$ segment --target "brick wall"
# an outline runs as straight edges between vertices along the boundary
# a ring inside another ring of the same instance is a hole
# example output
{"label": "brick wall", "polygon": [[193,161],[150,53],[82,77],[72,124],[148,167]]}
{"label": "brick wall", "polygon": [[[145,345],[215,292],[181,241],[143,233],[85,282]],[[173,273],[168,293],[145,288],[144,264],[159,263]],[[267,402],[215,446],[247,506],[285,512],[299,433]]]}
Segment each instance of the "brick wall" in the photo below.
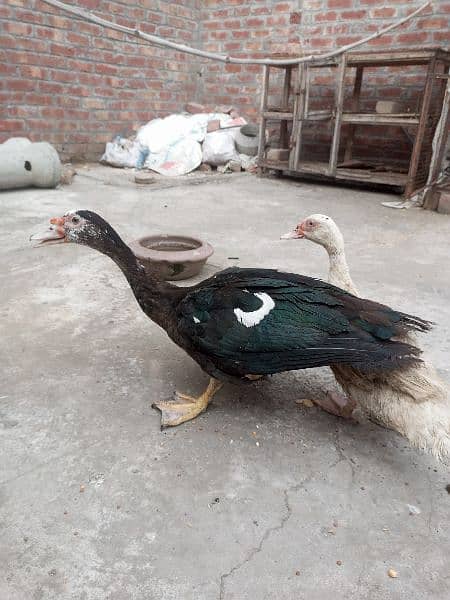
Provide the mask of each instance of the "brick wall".
{"label": "brick wall", "polygon": [[[377,30],[405,16],[421,4],[422,0],[270,0],[244,3],[233,0],[218,1],[206,0],[201,11],[202,26],[201,37],[204,49],[239,56],[262,57],[272,53],[307,54],[329,51],[365,37]],[[199,94],[201,100],[210,104],[230,102],[251,118],[256,118],[261,81],[261,69],[253,66],[228,65],[208,62],[203,65],[202,82]],[[417,19],[363,46],[360,50],[374,50],[382,48],[437,46],[450,47],[450,0],[434,0],[433,7]],[[364,109],[373,110],[377,99],[400,99],[407,109],[415,110],[419,97],[418,92],[425,73],[419,69],[406,69],[404,67],[395,71],[365,70],[362,103]],[[369,136],[367,128],[359,127],[356,131],[354,151],[361,158],[377,156],[384,151],[397,157],[400,163],[408,161],[412,142],[407,133],[399,128],[371,127]],[[331,134],[330,123],[305,128],[302,133],[306,139],[305,154],[314,158],[327,159]],[[310,99],[313,108],[324,108],[332,102],[335,88],[335,77],[331,69],[319,71],[312,79],[314,87]],[[346,81],[346,99],[350,98],[352,81]],[[343,127],[341,144],[344,148],[347,128]],[[276,105],[276,99],[273,94],[270,100]]]}
{"label": "brick wall", "polygon": [[[55,145],[64,158],[83,157],[98,157],[107,141],[116,133],[129,133],[151,118],[182,109],[186,101],[195,99],[210,106],[233,103],[248,117],[255,118],[259,102],[261,68],[257,66],[226,65],[155,47],[121,34],[72,17],[38,0],[3,0],[0,10],[0,142],[11,136],[26,135],[32,139],[47,139]],[[263,57],[273,53],[318,53],[338,47],[364,36],[405,15],[423,1],[388,0],[254,0],[248,3],[237,0],[120,0],[74,0],[74,4],[93,10],[99,15],[131,27],[137,24],[145,31],[209,50],[239,56]],[[433,8],[424,16],[366,45],[364,49],[433,45],[450,46],[450,0],[434,0]],[[371,76],[372,85],[363,101],[371,107],[377,98],[400,95],[405,102],[413,102],[414,91],[418,85],[417,74],[402,70],[383,82],[378,73]],[[321,73],[312,101],[326,102],[334,92],[333,76]],[[356,146],[377,152],[382,139],[387,148],[386,129],[377,135],[375,129],[369,141],[359,132]],[[397,133],[392,144],[400,152],[409,150],[407,136],[399,147]],[[326,129],[313,135],[313,139],[325,141],[330,133]],[[312,144],[311,151],[319,149],[320,144]]]}
{"label": "brick wall", "polygon": [[[27,136],[34,140],[44,139],[53,142],[64,158],[83,157],[97,158],[114,133],[128,133],[153,117],[176,111],[196,93],[196,64],[192,57],[167,49],[163,50],[110,30],[107,38],[102,27],[77,19],[38,0],[4,0],[0,6],[0,142],[12,136]],[[71,4],[95,10],[96,14],[130,27],[142,22],[142,30],[181,42],[198,45],[198,1],[111,1],[77,0]]]}
{"label": "brick wall", "polygon": [[[423,1],[393,0],[286,0],[282,1],[266,0],[246,3],[235,0],[204,0],[201,12],[202,29],[201,36],[203,49],[238,56],[262,57],[272,53],[309,54],[332,50],[362,38],[412,12]],[[203,100],[220,103],[229,102],[230,95],[235,96],[235,103],[249,114],[256,114],[258,104],[257,99],[261,79],[259,67],[208,62],[203,65],[202,88],[200,94]],[[363,50],[383,48],[420,47],[424,45],[450,47],[450,0],[434,0],[432,9],[413,21],[363,46]]]}

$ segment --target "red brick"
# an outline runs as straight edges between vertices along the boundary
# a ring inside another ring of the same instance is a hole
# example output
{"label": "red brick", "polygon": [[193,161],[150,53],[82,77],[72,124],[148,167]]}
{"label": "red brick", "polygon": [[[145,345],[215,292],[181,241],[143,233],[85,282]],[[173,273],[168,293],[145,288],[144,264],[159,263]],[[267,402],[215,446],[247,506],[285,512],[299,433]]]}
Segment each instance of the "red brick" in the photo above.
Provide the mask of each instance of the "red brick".
{"label": "red brick", "polygon": [[0,18],[4,18],[5,19],[11,16],[12,13],[10,8],[6,6],[0,6]]}
{"label": "red brick", "polygon": [[52,80],[57,82],[68,83],[75,81],[77,81],[78,77],[77,71],[76,70],[72,71],[64,71],[54,70],[52,73]]}
{"label": "red brick", "polygon": [[[435,30],[440,29],[444,29],[444,28],[448,30],[449,22],[448,18],[438,17],[431,17],[427,18],[425,17],[418,20],[418,24],[417,25],[418,29],[431,29]],[[448,42],[450,42],[450,34],[449,32]]]}
{"label": "red brick", "polygon": [[116,66],[103,63],[98,63],[95,68],[96,72],[101,74],[114,75],[116,74],[118,70]]}
{"label": "red brick", "polygon": [[[71,29],[74,27],[73,22],[70,17],[66,17],[59,15],[48,15],[46,23],[53,28],[64,29]],[[48,6],[45,7],[48,9]]]}
{"label": "red brick", "polygon": [[13,131],[22,130],[24,125],[23,121],[19,120],[0,120],[0,131]]}
{"label": "red brick", "polygon": [[251,31],[252,37],[256,37],[260,38],[263,37],[269,39],[270,39],[271,34],[271,30],[267,28],[264,29],[257,30]]}
{"label": "red brick", "polygon": [[77,72],[92,72],[94,68],[94,63],[83,60],[71,59],[67,59],[67,67],[73,74]]}
{"label": "red brick", "polygon": [[228,32],[224,31],[212,31],[211,33],[210,31],[210,36],[212,39],[219,40],[224,40],[228,38]]}
{"label": "red brick", "polygon": [[274,10],[277,12],[288,12],[291,8],[291,4],[287,3],[279,3],[275,5]]}
{"label": "red brick", "polygon": [[225,67],[225,72],[230,73],[240,73],[242,69],[242,66],[238,64],[226,64]]}
{"label": "red brick", "polygon": [[41,92],[54,94],[58,94],[62,93],[64,89],[62,85],[58,83],[40,81],[39,84],[39,91]]}
{"label": "red brick", "polygon": [[35,28],[36,35],[38,38],[42,38],[62,43],[65,42],[65,35],[64,31],[55,28],[45,27],[41,27],[39,26]]}
{"label": "red brick", "polygon": [[[206,29],[212,29],[216,30],[217,29],[222,28],[222,23],[221,21],[217,21],[209,20],[203,23],[203,28]],[[238,22],[238,27],[240,23],[241,22]]]}
{"label": "red brick", "polygon": [[67,117],[65,109],[56,107],[43,107],[45,108],[41,108],[41,115],[48,118],[53,119],[63,119]]}
{"label": "red brick", "polygon": [[88,46],[90,42],[90,38],[87,36],[72,32],[67,32],[66,34],[66,38],[68,42],[75,45],[82,46]]}
{"label": "red brick", "polygon": [[336,46],[339,47],[347,45],[357,41],[362,38],[361,37],[357,35],[353,35],[355,36],[347,36],[337,37],[335,41]]}
{"label": "red brick", "polygon": [[33,29],[31,25],[25,23],[13,22],[4,22],[3,25],[4,30],[9,33],[13,35],[20,36],[28,36],[32,34]]}
{"label": "red brick", "polygon": [[68,64],[67,59],[61,56],[47,55],[34,55],[28,54],[29,58],[29,62],[33,63],[37,63],[42,66],[45,66],[55,68],[65,68]]}
{"label": "red brick", "polygon": [[429,38],[428,37],[428,33],[423,31],[419,32],[418,30],[413,32],[403,33],[397,35],[397,41],[402,44],[416,46],[426,42]]}
{"label": "red brick", "polygon": [[241,44],[240,42],[236,42],[232,41],[234,42],[228,42],[224,44],[224,50],[227,51],[233,51],[237,50],[241,48]]}
{"label": "red brick", "polygon": [[17,39],[14,44],[15,48],[20,49],[28,50],[37,53],[43,53],[48,51],[48,44],[45,40],[33,39],[21,38],[23,39]]}
{"label": "red brick", "polygon": [[77,23],[77,28],[78,32],[84,33],[95,36],[100,37],[104,35],[104,31],[100,26],[80,20]]}
{"label": "red brick", "polygon": [[288,24],[288,19],[287,15],[282,15],[274,17],[274,16],[267,17],[266,21],[266,25],[269,26],[282,26]]}
{"label": "red brick", "polygon": [[320,48],[328,48],[332,46],[333,46],[333,41],[331,38],[327,37],[315,37],[310,40],[310,43],[311,47],[315,49]]}
{"label": "red brick", "polygon": [[236,39],[246,39],[250,37],[250,32],[247,30],[239,30],[235,31],[232,31],[232,37]]}
{"label": "red brick", "polygon": [[434,32],[433,35],[433,41],[437,42],[440,44],[444,45],[448,45],[449,43],[449,32],[447,31],[442,31],[440,32]]}
{"label": "red brick", "polygon": [[3,75],[11,75],[15,74],[17,69],[16,65],[12,64],[8,64],[2,61],[0,61],[0,73]]}
{"label": "red brick", "polygon": [[353,10],[349,11],[342,11],[340,14],[340,19],[343,20],[359,20],[364,19],[367,15],[367,11],[365,10]]}
{"label": "red brick", "polygon": [[25,77],[35,79],[46,79],[49,75],[49,71],[40,67],[34,66],[25,65],[21,65],[20,69],[20,73]]}
{"label": "red brick", "polygon": [[29,11],[16,8],[14,14],[14,18],[21,22],[38,23],[43,23],[44,19],[42,14],[39,14],[36,10],[36,12]]}
{"label": "red brick", "polygon": [[75,56],[76,52],[77,52],[75,48],[74,47],[70,47],[60,44],[51,44],[50,49],[51,53],[53,54],[67,56]]}
{"label": "red brick", "polygon": [[222,22],[219,28],[220,29],[232,29],[239,28],[241,25],[241,21],[236,19],[234,20],[226,20]]}
{"label": "red brick", "polygon": [[331,8],[352,8],[353,4],[353,0],[328,0],[328,7]]}
{"label": "red brick", "polygon": [[370,43],[372,45],[376,45],[382,47],[380,48],[393,47],[393,41],[394,37],[391,35],[384,35],[378,38],[374,38]]}
{"label": "red brick", "polygon": [[226,18],[230,13],[229,9],[219,9],[221,10],[216,10],[212,11],[211,16],[214,18]]}
{"label": "red brick", "polygon": [[259,18],[255,17],[251,17],[251,18],[246,19],[245,24],[246,22],[246,26],[251,27],[259,27],[264,25],[264,19]]}
{"label": "red brick", "polygon": [[390,7],[379,7],[381,8],[377,8],[370,11],[370,17],[373,18],[390,18],[395,16],[397,12],[396,8]]}
{"label": "red brick", "polygon": [[5,115],[10,116],[8,117],[28,118],[33,115],[38,115],[39,108],[35,106],[26,106],[16,105],[7,107]]}
{"label": "red brick", "polygon": [[35,89],[36,83],[37,82],[21,79],[11,79],[7,80],[4,80],[6,89],[13,91],[31,91]]}
{"label": "red brick", "polygon": [[29,93],[24,96],[24,101],[28,104],[35,104],[48,105],[52,104],[53,100],[53,96],[49,95],[34,93]]}

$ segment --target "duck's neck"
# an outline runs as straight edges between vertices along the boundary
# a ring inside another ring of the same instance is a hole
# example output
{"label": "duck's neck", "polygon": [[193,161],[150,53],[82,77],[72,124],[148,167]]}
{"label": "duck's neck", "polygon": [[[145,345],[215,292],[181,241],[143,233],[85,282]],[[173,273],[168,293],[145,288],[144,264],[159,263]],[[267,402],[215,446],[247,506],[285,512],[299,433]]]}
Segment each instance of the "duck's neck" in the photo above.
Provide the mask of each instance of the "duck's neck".
{"label": "duck's neck", "polygon": [[167,316],[170,311],[172,304],[172,291],[176,292],[179,288],[171,285],[159,279],[153,273],[146,271],[142,264],[138,260],[132,251],[118,235],[113,244],[107,243],[101,248],[101,252],[110,257],[119,267],[125,276],[142,310],[154,321],[163,327]]}
{"label": "duck's neck", "polygon": [[345,254],[344,246],[343,242],[339,244],[332,244],[325,246],[329,256],[329,271],[328,282],[341,288],[352,294],[358,295],[358,291],[355,286],[351,278]]}

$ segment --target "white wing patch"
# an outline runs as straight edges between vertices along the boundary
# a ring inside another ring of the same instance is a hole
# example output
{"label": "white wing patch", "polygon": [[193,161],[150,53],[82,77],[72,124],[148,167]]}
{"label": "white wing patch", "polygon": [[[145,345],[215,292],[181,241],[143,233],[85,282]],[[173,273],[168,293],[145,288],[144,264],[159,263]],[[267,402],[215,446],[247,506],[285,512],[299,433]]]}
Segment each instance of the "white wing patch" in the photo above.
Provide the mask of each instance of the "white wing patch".
{"label": "white wing patch", "polygon": [[196,317],[194,315],[193,320],[196,324],[200,323],[200,320]]}
{"label": "white wing patch", "polygon": [[254,311],[246,312],[238,308],[233,310],[236,316],[238,321],[246,327],[252,327],[260,323],[270,312],[275,306],[275,303],[271,297],[266,293],[262,292],[253,294],[262,301],[262,306],[258,309]]}

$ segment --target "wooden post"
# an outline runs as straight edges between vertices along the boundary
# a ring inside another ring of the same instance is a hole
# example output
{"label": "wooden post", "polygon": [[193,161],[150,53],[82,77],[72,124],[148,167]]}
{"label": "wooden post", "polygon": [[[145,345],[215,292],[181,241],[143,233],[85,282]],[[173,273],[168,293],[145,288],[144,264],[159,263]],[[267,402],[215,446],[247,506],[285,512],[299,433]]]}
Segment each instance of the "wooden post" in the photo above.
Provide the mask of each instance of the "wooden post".
{"label": "wooden post", "polygon": [[[363,67],[361,66],[356,67],[356,72],[353,92],[351,104],[351,112],[358,112],[359,106],[360,95],[362,83],[363,75]],[[344,158],[345,161],[350,161],[352,157],[352,153],[354,137],[356,128],[356,125],[351,124],[349,127]]]}
{"label": "wooden post", "polygon": [[293,139],[294,147],[290,154],[289,167],[292,170],[298,170],[301,148],[301,144],[302,128],[305,117],[306,101],[306,91],[308,75],[308,65],[302,63],[299,67],[298,95],[297,106],[293,116],[293,131],[292,135]]}
{"label": "wooden post", "polygon": [[450,123],[450,78],[446,87],[441,115],[435,131],[433,142],[433,153],[431,159],[424,198],[423,208],[430,210],[436,210],[438,207],[438,199],[434,189],[435,182],[438,177],[443,164],[444,154],[448,137],[448,131]]}
{"label": "wooden post", "polygon": [[[284,83],[282,101],[282,112],[288,112],[289,99],[291,82],[292,66],[286,66],[285,69]],[[288,123],[286,120],[282,120],[280,124],[280,144],[281,148],[288,148]]]}
{"label": "wooden post", "polygon": [[260,109],[259,141],[258,150],[258,160],[257,158],[258,170],[257,172],[260,177],[264,172],[264,168],[262,164],[264,159],[266,139],[265,133],[266,127],[266,120],[264,116],[267,106],[267,102],[269,82],[270,68],[268,65],[263,65],[263,85],[261,94]]}
{"label": "wooden post", "polygon": [[416,135],[411,158],[407,181],[404,192],[406,198],[411,195],[414,190],[414,182],[416,177],[421,150],[424,136],[428,122],[428,115],[435,73],[436,54],[430,61],[428,68],[426,80],[422,101],[422,104],[420,113],[419,124],[417,128]]}
{"label": "wooden post", "polygon": [[296,145],[296,139],[297,117],[299,100],[300,86],[301,70],[298,66],[296,70],[296,75],[293,92],[294,96],[293,109],[293,114],[292,127],[290,139],[289,144],[289,157],[288,161],[289,169],[294,169],[294,157]]}
{"label": "wooden post", "polygon": [[332,176],[336,175],[341,129],[344,95],[345,87],[344,83],[346,70],[346,54],[342,55],[338,66],[337,83],[338,86],[335,98],[335,114],[334,119],[335,119],[333,136],[330,155],[328,174]]}

